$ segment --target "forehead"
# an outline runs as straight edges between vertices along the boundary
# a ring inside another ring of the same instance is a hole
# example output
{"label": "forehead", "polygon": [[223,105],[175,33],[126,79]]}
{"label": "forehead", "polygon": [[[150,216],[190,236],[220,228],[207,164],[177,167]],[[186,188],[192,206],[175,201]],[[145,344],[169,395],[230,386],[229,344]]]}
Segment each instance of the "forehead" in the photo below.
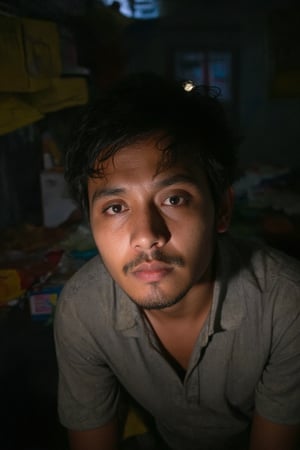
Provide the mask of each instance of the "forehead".
{"label": "forehead", "polygon": [[154,138],[150,138],[124,147],[117,152],[102,163],[101,168],[101,176],[88,179],[88,195],[89,199],[92,204],[97,200],[117,195],[133,194],[138,196],[158,193],[162,189],[177,185],[185,188],[205,195],[209,199],[211,195],[208,180],[205,174],[200,167],[185,160],[165,164],[164,153],[161,143]]}
{"label": "forehead", "polygon": [[195,156],[192,151],[177,149],[172,142],[170,137],[160,133],[147,138],[141,139],[135,142],[125,146],[118,150],[114,155],[95,165],[96,170],[98,169],[101,175],[100,178],[106,178],[119,173],[129,171],[127,172],[147,169],[147,172],[152,171],[154,177],[158,176],[163,173],[175,170],[181,170],[192,175],[196,173],[204,175],[200,164],[195,164]]}

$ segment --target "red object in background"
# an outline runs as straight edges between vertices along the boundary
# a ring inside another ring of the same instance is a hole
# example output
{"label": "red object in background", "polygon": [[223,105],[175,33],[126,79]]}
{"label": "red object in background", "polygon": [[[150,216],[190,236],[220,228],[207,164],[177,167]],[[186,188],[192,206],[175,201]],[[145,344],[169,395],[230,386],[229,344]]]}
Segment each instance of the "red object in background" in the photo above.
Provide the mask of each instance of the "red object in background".
{"label": "red object in background", "polygon": [[53,250],[49,251],[41,257],[26,257],[16,261],[12,261],[7,265],[6,269],[16,270],[20,278],[21,289],[26,290],[33,286],[34,284],[39,282],[53,273],[58,265],[64,251],[60,249],[58,250]]}
{"label": "red object in background", "polygon": [[47,253],[46,252],[45,258],[47,262],[48,262],[55,267],[59,262],[64,252],[64,251],[60,249],[61,250],[52,250]]}

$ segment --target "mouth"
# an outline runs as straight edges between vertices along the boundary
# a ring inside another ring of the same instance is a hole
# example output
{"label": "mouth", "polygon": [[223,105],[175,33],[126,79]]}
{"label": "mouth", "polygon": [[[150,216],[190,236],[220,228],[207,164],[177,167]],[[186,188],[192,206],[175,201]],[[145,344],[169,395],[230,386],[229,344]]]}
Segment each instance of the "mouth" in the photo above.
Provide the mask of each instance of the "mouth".
{"label": "mouth", "polygon": [[140,280],[146,282],[151,283],[157,282],[161,280],[168,275],[174,270],[172,266],[161,263],[161,262],[154,261],[147,263],[143,263],[134,268],[134,270],[130,273],[134,276]]}

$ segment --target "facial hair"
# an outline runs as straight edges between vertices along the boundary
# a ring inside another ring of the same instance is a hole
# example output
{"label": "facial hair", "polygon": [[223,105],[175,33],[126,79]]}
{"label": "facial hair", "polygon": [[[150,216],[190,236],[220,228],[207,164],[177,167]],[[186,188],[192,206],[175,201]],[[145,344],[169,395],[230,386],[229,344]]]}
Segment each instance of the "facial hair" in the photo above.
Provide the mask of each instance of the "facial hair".
{"label": "facial hair", "polygon": [[152,252],[152,253],[148,254],[143,252],[138,255],[135,259],[128,263],[124,265],[123,269],[123,273],[126,275],[129,271],[131,271],[139,265],[145,262],[158,261],[163,262],[167,264],[171,264],[179,267],[183,267],[184,263],[183,259],[179,256],[175,256],[167,255],[159,250],[157,249]]}
{"label": "facial hair", "polygon": [[[188,286],[175,297],[167,298],[162,291],[158,282],[149,283],[151,290],[146,297],[140,298],[129,297],[133,302],[140,307],[147,310],[162,309],[175,305],[184,297],[189,290],[191,286]],[[184,260],[179,256],[168,255],[157,249],[150,254],[140,253],[135,259],[124,265],[123,272],[125,275],[132,271],[141,264],[153,261],[158,261],[175,266],[180,267],[184,267]]]}

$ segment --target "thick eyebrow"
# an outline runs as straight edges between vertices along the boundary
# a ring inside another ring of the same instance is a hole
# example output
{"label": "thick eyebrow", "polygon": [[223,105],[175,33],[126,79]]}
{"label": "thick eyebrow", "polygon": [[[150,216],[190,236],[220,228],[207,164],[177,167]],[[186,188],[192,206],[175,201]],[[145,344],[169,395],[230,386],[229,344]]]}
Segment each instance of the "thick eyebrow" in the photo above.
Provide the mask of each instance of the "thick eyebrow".
{"label": "thick eyebrow", "polygon": [[[195,179],[188,175],[182,174],[175,174],[175,175],[165,178],[158,180],[154,183],[155,187],[161,188],[171,186],[175,184],[182,183],[187,183],[196,187],[200,184],[195,181]],[[126,188],[116,187],[110,188],[100,188],[95,190],[92,197],[92,205],[96,200],[107,197],[117,196],[126,192]]]}
{"label": "thick eyebrow", "polygon": [[92,204],[97,200],[101,198],[123,194],[125,191],[125,189],[123,188],[119,188],[115,187],[117,188],[100,188],[95,190],[92,197]]}

